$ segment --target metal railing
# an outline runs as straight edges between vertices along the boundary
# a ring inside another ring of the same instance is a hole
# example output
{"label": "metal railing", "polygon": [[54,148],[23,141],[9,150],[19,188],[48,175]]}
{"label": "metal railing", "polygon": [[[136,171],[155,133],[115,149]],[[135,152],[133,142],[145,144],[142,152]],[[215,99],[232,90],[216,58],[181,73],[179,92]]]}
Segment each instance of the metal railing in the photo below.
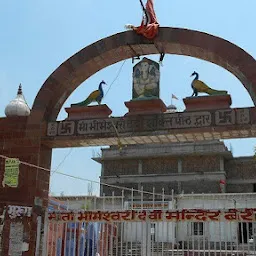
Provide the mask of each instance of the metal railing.
{"label": "metal railing", "polygon": [[102,205],[91,203],[91,208],[85,211],[74,210],[70,209],[64,212],[49,212],[45,225],[44,256],[83,256],[87,255],[114,256],[135,256],[139,255],[148,256],[182,255],[187,256],[209,255],[213,256],[226,255],[256,255],[256,224],[255,220],[256,208],[256,194],[241,194],[177,195],[165,195],[164,190],[161,195],[155,193],[154,191],[146,196],[144,192],[140,191],[140,200],[132,191],[129,197],[123,195],[122,199],[115,200],[115,195],[106,199],[102,198]]}

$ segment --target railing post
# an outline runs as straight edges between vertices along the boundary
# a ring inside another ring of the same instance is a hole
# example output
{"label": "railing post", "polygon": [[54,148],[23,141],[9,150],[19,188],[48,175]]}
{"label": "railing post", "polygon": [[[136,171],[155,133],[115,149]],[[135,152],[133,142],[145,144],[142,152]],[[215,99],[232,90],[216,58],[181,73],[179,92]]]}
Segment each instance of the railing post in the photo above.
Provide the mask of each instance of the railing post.
{"label": "railing post", "polygon": [[42,216],[38,216],[37,219],[37,230],[36,243],[36,247],[35,256],[39,256],[40,249],[41,239],[41,230],[42,220]]}
{"label": "railing post", "polygon": [[46,211],[45,214],[44,224],[43,233],[43,241],[42,256],[47,256],[48,252],[48,228],[49,224],[48,219],[48,211]]}

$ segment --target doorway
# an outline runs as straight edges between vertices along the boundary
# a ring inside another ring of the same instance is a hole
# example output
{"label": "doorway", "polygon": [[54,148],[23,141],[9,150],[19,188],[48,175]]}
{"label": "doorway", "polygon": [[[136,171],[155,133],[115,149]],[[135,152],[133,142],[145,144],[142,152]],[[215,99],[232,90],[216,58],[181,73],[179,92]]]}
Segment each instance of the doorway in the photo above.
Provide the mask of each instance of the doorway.
{"label": "doorway", "polygon": [[242,243],[247,244],[249,239],[251,238],[252,234],[252,223],[251,223],[241,222],[243,223],[239,223],[239,243]]}
{"label": "doorway", "polygon": [[151,223],[150,229],[151,237],[151,242],[155,242],[156,235],[155,233],[156,229],[155,231],[156,225],[155,223]]}

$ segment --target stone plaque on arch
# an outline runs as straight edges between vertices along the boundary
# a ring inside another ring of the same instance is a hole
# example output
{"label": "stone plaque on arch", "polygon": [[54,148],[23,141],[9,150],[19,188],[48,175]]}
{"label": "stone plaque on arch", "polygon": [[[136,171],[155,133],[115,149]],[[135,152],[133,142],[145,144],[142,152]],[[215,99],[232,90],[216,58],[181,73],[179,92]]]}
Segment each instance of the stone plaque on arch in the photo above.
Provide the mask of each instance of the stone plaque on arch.
{"label": "stone plaque on arch", "polygon": [[135,100],[156,99],[160,98],[159,97],[159,84],[160,76],[159,65],[158,63],[147,58],[142,58],[144,59],[134,66],[133,71],[133,84],[132,99]]}

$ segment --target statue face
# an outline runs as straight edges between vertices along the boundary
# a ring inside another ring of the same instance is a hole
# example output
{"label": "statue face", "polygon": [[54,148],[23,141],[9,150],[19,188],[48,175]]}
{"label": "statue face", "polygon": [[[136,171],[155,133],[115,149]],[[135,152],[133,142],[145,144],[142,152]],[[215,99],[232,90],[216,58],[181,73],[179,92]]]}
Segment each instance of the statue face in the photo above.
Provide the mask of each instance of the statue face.
{"label": "statue face", "polygon": [[148,71],[149,67],[149,64],[147,62],[143,62],[142,64],[141,62],[141,70],[145,72]]}

